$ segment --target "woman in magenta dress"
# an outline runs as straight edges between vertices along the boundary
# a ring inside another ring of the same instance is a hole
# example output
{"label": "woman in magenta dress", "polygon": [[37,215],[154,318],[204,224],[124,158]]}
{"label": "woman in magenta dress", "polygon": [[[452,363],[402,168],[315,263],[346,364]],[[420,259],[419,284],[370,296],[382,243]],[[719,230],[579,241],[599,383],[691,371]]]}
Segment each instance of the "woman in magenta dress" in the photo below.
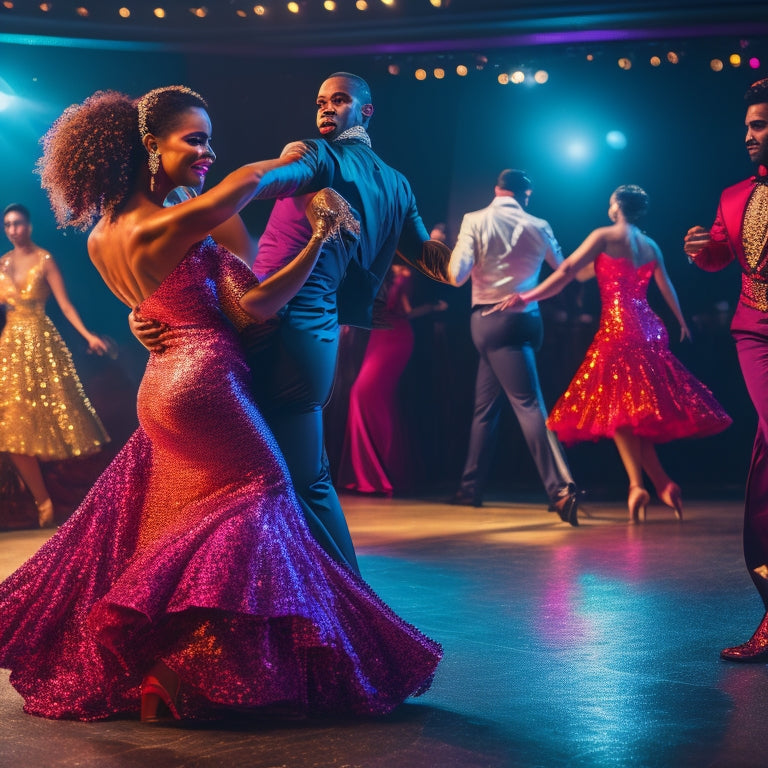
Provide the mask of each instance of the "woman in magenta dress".
{"label": "woman in magenta dress", "polygon": [[230,709],[299,714],[380,714],[427,688],[441,653],[438,646],[394,614],[353,571],[331,559],[310,534],[277,446],[249,394],[249,373],[239,346],[237,329],[273,314],[303,283],[330,232],[349,216],[345,202],[330,192],[318,193],[307,210],[314,236],[295,260],[260,285],[245,264],[222,245],[243,243],[244,229],[236,213],[262,189],[269,169],[292,158],[244,165],[207,192],[170,208],[162,205],[169,190],[182,184],[200,190],[213,158],[210,122],[203,99],[186,87],[174,86],[155,90],[135,102],[121,94],[103,91],[64,112],[45,138],[41,174],[60,223],[84,227],[99,219],[88,240],[89,255],[110,289],[130,307],[138,307],[171,327],[172,339],[162,354],[152,354],[138,396],[140,427],[100,478],[75,514],[37,554],[0,585],[0,666],[11,669],[11,682],[24,698],[26,712],[47,717],[92,720],[141,710],[141,720],[152,722],[165,717],[208,718]]}
{"label": "woman in magenta dress", "polygon": [[399,382],[413,351],[414,335],[410,320],[435,311],[443,311],[448,305],[442,301],[413,308],[410,301],[413,279],[411,270],[403,265],[394,263],[382,288],[383,304],[381,316],[382,327],[371,330],[360,370],[351,389],[344,444],[338,474],[338,485],[346,490],[390,496],[407,482],[406,471],[409,464],[406,454],[406,438],[397,400]]}
{"label": "woman in magenta dress", "polygon": [[659,461],[655,444],[687,437],[702,437],[720,432],[732,422],[710,391],[670,353],[667,330],[647,302],[647,288],[652,277],[681,327],[680,339],[691,338],[674,288],[668,277],[659,246],[635,225],[648,207],[647,193],[635,184],[619,187],[610,197],[608,216],[614,224],[594,230],[567,260],[535,289],[512,297],[497,305],[500,309],[554,296],[575,277],[581,281],[596,275],[601,296],[602,310],[599,329],[569,387],[550,412],[548,425],[565,444],[608,437],[614,439],[629,479],[628,508],[630,523],[644,518],[650,496],[644,485],[644,473],[649,477],[661,501],[674,510],[677,518],[682,519],[682,495]]}

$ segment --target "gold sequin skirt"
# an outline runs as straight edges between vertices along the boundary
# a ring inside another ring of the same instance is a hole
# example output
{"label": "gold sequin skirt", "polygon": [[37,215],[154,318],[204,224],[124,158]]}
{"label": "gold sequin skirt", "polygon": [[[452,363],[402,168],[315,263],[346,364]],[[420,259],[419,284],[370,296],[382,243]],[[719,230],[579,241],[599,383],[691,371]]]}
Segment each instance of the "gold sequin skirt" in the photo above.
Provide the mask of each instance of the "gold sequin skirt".
{"label": "gold sequin skirt", "polygon": [[85,393],[72,361],[70,352],[50,319],[43,313],[18,309],[8,312],[6,325],[0,337],[0,451],[35,456],[44,460],[56,460],[91,454],[99,450],[110,439]]}

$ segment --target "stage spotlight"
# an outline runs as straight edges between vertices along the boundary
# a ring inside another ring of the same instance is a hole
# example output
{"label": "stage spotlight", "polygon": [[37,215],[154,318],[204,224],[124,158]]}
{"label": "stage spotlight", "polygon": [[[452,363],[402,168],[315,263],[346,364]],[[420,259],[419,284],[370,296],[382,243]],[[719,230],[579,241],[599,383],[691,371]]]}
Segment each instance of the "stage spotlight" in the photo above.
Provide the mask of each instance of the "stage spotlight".
{"label": "stage spotlight", "polygon": [[736,53],[729,55],[729,62],[732,66],[736,68],[741,66],[742,61],[740,55]]}
{"label": "stage spotlight", "polygon": [[253,11],[255,15],[259,16],[263,16],[266,14],[266,10],[265,6],[261,5],[257,5],[253,7]]}
{"label": "stage spotlight", "polygon": [[427,75],[426,70],[420,68],[415,71],[414,75],[417,80],[422,81],[426,79]]}
{"label": "stage spotlight", "polygon": [[364,11],[368,9],[368,5],[367,0],[356,0],[355,7],[356,5],[357,10],[362,11]]}
{"label": "stage spotlight", "polygon": [[15,95],[13,91],[6,81],[0,78],[0,112],[7,110],[13,103],[16,99]]}
{"label": "stage spotlight", "polygon": [[456,66],[456,74],[462,77],[466,76],[468,73],[468,69],[465,65],[461,64]]}
{"label": "stage spotlight", "polygon": [[632,63],[630,59],[626,57],[622,57],[618,59],[618,66],[623,70],[628,70],[632,68]]}
{"label": "stage spotlight", "polygon": [[749,59],[749,64],[750,68],[755,69],[759,69],[761,65],[760,61],[757,57],[753,57]]}
{"label": "stage spotlight", "polygon": [[548,83],[549,75],[545,70],[538,70],[534,75],[534,79],[536,83],[541,84],[545,84],[547,81]]}
{"label": "stage spotlight", "polygon": [[674,51],[669,51],[666,57],[668,62],[672,64],[679,64],[679,55]]}
{"label": "stage spotlight", "polygon": [[243,18],[247,18],[247,13],[245,10],[241,9],[237,9],[235,12],[238,17]]}
{"label": "stage spotlight", "polygon": [[589,144],[585,139],[579,138],[575,138],[567,142],[565,146],[565,152],[567,159],[574,163],[583,163],[590,158],[591,152]]}
{"label": "stage spotlight", "polygon": [[516,70],[509,74],[509,79],[511,83],[516,84],[520,84],[524,82],[526,78],[525,73],[521,70]]}
{"label": "stage spotlight", "polygon": [[161,19],[165,18],[166,14],[166,13],[165,9],[161,7],[156,7],[158,8],[155,8],[153,13],[157,18]]}
{"label": "stage spotlight", "polygon": [[396,76],[400,74],[400,69],[399,65],[392,63],[391,62],[388,66],[388,73],[391,75]]}
{"label": "stage spotlight", "polygon": [[325,10],[329,11],[330,12],[335,11],[337,6],[335,0],[324,0],[323,7],[324,5]]}
{"label": "stage spotlight", "polygon": [[86,18],[90,15],[88,9],[83,6],[80,6],[76,8],[76,12],[78,16]]}
{"label": "stage spotlight", "polygon": [[724,68],[724,64],[722,60],[717,58],[715,58],[710,61],[710,68],[715,72],[721,72]]}
{"label": "stage spotlight", "polygon": [[606,142],[611,149],[620,150],[626,149],[627,144],[627,139],[624,133],[618,130],[611,130],[606,135]]}
{"label": "stage spotlight", "polygon": [[299,4],[296,2],[292,1],[287,3],[287,7],[288,11],[294,14],[298,14],[300,10]]}
{"label": "stage spotlight", "polygon": [[506,85],[509,83],[510,79],[508,74],[506,73],[500,73],[497,77],[497,79],[498,83],[502,85]]}
{"label": "stage spotlight", "polygon": [[661,65],[661,60],[659,56],[654,55],[650,58],[650,62],[651,66],[656,67],[657,67]]}
{"label": "stage spotlight", "polygon": [[433,76],[437,79],[444,79],[445,75],[445,70],[442,68],[438,67],[433,69]]}
{"label": "stage spotlight", "polygon": [[126,7],[121,7],[118,12],[121,18],[129,18],[131,15],[131,10]]}

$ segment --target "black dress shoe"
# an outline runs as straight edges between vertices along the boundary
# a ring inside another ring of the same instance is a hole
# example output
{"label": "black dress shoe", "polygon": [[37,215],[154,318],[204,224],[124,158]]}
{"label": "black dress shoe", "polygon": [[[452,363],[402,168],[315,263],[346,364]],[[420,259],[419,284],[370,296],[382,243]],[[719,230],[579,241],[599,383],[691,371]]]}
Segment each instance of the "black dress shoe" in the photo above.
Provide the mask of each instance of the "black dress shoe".
{"label": "black dress shoe", "polygon": [[449,504],[463,506],[482,507],[483,504],[481,499],[468,493],[459,490],[450,500]]}
{"label": "black dress shoe", "polygon": [[553,500],[549,508],[552,511],[557,512],[562,521],[566,522],[575,527],[579,526],[578,517],[578,492],[574,484],[570,484],[561,490],[557,498]]}

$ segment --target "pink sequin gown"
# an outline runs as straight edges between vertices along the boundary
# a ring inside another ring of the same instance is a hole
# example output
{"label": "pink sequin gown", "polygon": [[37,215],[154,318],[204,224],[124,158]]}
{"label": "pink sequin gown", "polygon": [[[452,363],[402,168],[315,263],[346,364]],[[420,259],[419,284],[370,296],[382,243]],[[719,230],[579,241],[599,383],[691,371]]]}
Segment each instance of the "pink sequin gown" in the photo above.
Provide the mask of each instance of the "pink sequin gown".
{"label": "pink sequin gown", "polygon": [[175,341],[164,354],[151,356],[139,393],[140,427],[99,479],[75,514],[30,560],[0,585],[0,666],[11,669],[11,682],[25,700],[25,711],[47,717],[89,720],[138,711],[140,681],[156,660],[161,658],[182,680],[180,706],[185,717],[209,717],[229,708],[311,714],[381,714],[428,687],[441,654],[439,646],[394,614],[356,575],[334,561],[316,544],[305,523],[276,444],[249,395],[249,372],[243,361],[235,329],[222,312],[223,305],[239,325],[237,298],[255,278],[245,265],[209,239],[195,247],[141,307],[143,313],[175,328]]}
{"label": "pink sequin gown", "polygon": [[393,277],[386,294],[383,320],[387,327],[374,328],[371,332],[359,373],[351,389],[344,445],[338,473],[338,484],[348,490],[389,495],[405,484],[408,460],[405,454],[407,447],[398,400],[398,384],[412,353],[414,345],[414,332],[403,308],[403,296],[410,293],[413,279],[410,271],[403,270]]}
{"label": "pink sequin gown", "polygon": [[602,306],[600,325],[581,365],[567,389],[552,409],[547,423],[563,443],[567,444],[613,436],[617,428],[628,427],[637,435],[658,443],[689,437],[701,437],[718,433],[730,425],[731,419],[706,387],[688,371],[670,351],[667,329],[648,304],[647,290],[656,266],[655,260],[636,267],[631,261],[600,254],[594,262]]}

